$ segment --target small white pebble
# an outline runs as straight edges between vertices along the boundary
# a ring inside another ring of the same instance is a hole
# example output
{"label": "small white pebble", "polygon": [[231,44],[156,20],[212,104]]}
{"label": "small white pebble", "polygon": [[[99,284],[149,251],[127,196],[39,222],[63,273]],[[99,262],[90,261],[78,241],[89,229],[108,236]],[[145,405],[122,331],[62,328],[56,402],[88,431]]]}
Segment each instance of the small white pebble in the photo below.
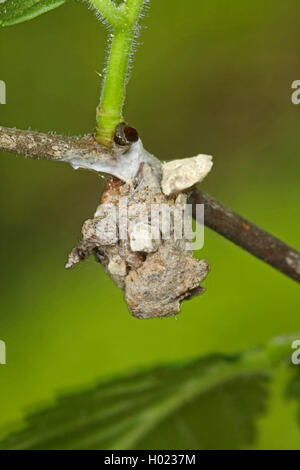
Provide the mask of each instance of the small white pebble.
{"label": "small white pebble", "polygon": [[122,260],[120,256],[116,256],[109,260],[108,268],[109,272],[113,275],[125,276],[126,274],[126,265],[125,261]]}
{"label": "small white pebble", "polygon": [[130,247],[133,252],[153,252],[157,250],[159,242],[153,239],[151,231],[151,227],[147,224],[140,222],[138,222],[133,228],[130,234]]}
{"label": "small white pebble", "polygon": [[195,184],[202,181],[210,171],[213,166],[212,157],[207,155],[199,155],[194,157],[176,160],[171,161],[163,164],[162,190],[165,195],[173,194],[189,188]]}

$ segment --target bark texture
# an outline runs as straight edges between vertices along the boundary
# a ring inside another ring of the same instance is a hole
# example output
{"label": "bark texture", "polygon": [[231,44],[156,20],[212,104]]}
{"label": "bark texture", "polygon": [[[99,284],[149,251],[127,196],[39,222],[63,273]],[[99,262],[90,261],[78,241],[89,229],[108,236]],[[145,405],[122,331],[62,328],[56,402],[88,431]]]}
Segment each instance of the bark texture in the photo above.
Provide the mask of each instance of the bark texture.
{"label": "bark texture", "polygon": [[205,208],[205,225],[209,227],[229,240],[286,275],[300,283],[300,252],[291,247],[272,235],[260,228],[222,204],[212,197],[204,193],[198,189],[194,189],[189,196],[189,202],[195,207],[196,204],[204,204]]}

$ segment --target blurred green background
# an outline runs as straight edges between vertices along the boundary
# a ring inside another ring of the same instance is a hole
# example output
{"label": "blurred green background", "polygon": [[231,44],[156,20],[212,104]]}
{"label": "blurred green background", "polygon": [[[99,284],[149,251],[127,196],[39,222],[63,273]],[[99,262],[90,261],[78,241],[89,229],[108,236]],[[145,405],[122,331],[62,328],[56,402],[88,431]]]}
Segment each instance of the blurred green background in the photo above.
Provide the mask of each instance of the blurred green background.
{"label": "blurred green background", "polygon": [[[98,175],[84,170],[75,171],[65,164],[31,160],[2,153],[0,162],[1,180],[1,255],[0,338],[7,343],[7,365],[0,367],[0,428],[5,436],[12,423],[21,423],[24,413],[45,402],[50,404],[59,392],[86,386],[100,379],[152,365],[218,351],[227,352],[250,348],[276,335],[299,331],[299,286],[292,281],[207,229],[205,246],[200,255],[209,260],[212,267],[204,295],[184,304],[178,318],[142,321],[131,317],[123,300],[123,295],[92,258],[71,271],[63,269],[67,254],[78,240],[82,222],[91,216],[98,203],[104,183]],[[286,242],[300,248],[299,190],[300,150],[299,133],[300,107],[291,103],[291,83],[300,77],[300,4],[295,0],[187,0],[154,0],[145,18],[127,96],[126,117],[128,122],[137,127],[147,149],[162,159],[177,158],[203,153],[213,154],[215,166],[202,188]],[[7,84],[7,104],[0,107],[1,125],[52,131],[70,135],[87,133],[93,129],[100,88],[100,73],[105,62],[105,30],[85,4],[71,1],[58,9],[30,22],[0,30],[0,78]],[[255,448],[300,449],[300,432],[294,420],[295,405],[281,402],[279,379],[267,415],[260,420]]]}

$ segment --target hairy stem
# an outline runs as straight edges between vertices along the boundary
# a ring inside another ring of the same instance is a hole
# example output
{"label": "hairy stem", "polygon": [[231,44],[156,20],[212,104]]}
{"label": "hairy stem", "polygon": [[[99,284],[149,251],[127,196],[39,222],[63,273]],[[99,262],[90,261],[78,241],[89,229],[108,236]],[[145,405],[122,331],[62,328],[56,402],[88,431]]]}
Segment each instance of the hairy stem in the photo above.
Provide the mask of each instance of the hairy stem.
{"label": "hairy stem", "polygon": [[145,0],[125,0],[124,4],[127,11],[126,10],[126,15],[128,19],[131,24],[136,24],[139,18],[140,12]]}
{"label": "hairy stem", "polygon": [[122,3],[119,8],[110,0],[92,0],[93,4],[99,11],[112,28],[112,39],[108,59],[107,66],[103,82],[100,103],[97,109],[97,117],[96,138],[98,142],[108,147],[111,146],[115,129],[118,124],[123,121],[123,109],[125,98],[129,64],[132,51],[132,46],[136,33],[138,20],[144,0],[130,0]]}
{"label": "hairy stem", "polygon": [[97,122],[96,137],[99,143],[109,147],[111,145],[114,132],[117,125],[124,120],[122,112],[125,99],[127,77],[133,38],[134,38],[134,28],[127,26],[124,30],[116,31],[112,40],[106,74],[103,83],[100,104],[97,110]]}
{"label": "hairy stem", "polygon": [[81,138],[73,137],[69,137],[43,133],[34,131],[27,131],[4,127],[0,126],[0,151],[10,152],[16,154],[23,155],[35,159],[41,159],[58,161],[62,161],[66,154],[79,154],[84,159],[86,155],[95,154],[99,160],[106,159],[111,155],[105,147],[96,142],[92,135]]}
{"label": "hairy stem", "polygon": [[90,2],[101,14],[101,15],[108,24],[113,28],[120,27],[124,24],[124,18],[120,11],[113,1],[111,0],[90,0]]}

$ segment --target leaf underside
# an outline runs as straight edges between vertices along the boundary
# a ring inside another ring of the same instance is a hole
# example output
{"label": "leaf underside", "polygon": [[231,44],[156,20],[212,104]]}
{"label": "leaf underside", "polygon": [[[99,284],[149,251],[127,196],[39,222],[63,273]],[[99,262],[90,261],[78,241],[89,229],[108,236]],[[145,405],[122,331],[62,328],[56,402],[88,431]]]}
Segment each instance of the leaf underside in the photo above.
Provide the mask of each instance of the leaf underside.
{"label": "leaf underside", "polygon": [[290,355],[292,336],[276,338],[263,348],[257,348],[248,352],[231,355],[212,354],[187,362],[166,365],[103,382],[90,389],[59,397],[53,406],[41,409],[27,417],[22,429],[10,435],[0,443],[0,449],[6,450],[17,449],[61,449],[65,450],[72,449],[112,450],[119,449],[172,449],[176,450],[195,449],[240,449],[256,442],[258,417],[266,412],[271,388],[269,382],[277,365],[284,365],[290,372],[285,398],[295,401],[299,408],[299,425],[300,423],[300,367],[291,366]]}
{"label": "leaf underside", "polygon": [[66,2],[66,0],[5,0],[4,3],[0,3],[0,26],[8,26],[24,22],[32,19],[42,14],[52,10],[60,6]]}
{"label": "leaf underside", "polygon": [[240,356],[228,356],[215,355],[202,358],[187,364],[172,366],[165,366],[101,384],[90,390],[58,399],[54,407],[35,413],[27,418],[24,429],[4,440],[0,445],[1,449],[167,449],[237,449],[254,441],[256,432],[255,425],[258,416],[265,412],[268,390],[269,372],[263,370],[256,372],[245,372]]}

